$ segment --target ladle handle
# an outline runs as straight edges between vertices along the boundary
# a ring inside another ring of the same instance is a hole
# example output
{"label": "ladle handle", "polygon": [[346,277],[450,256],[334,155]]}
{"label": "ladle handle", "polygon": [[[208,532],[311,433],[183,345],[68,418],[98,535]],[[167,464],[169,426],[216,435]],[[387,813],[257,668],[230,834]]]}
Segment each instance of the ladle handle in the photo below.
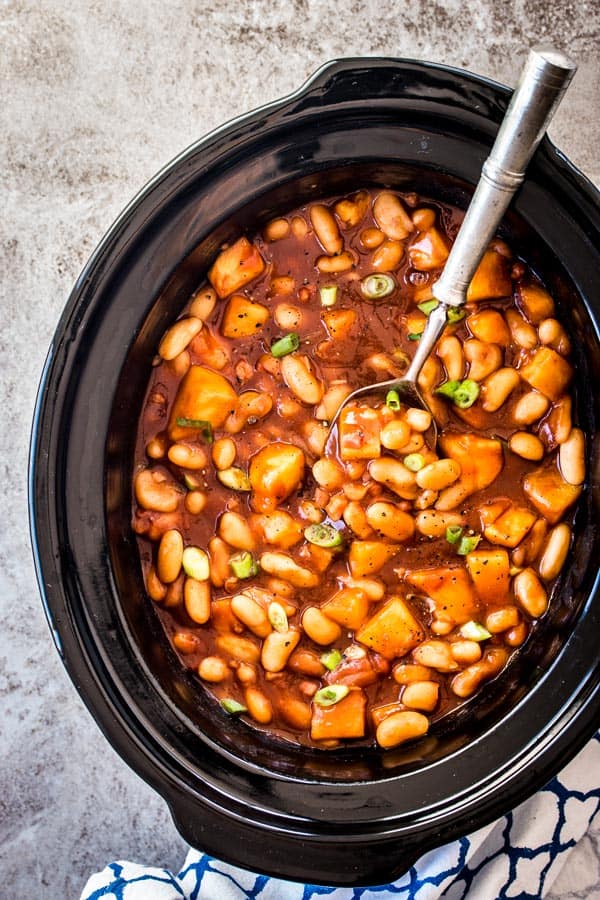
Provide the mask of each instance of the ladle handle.
{"label": "ladle handle", "polygon": [[440,278],[432,287],[432,296],[441,303],[430,315],[416,352],[404,377],[415,383],[425,362],[446,326],[448,306],[457,307],[466,303],[467,290],[478,265],[514,194],[523,181],[526,168],[545,132],[559,103],[577,68],[576,64],[560,52],[548,47],[538,47],[531,50],[489,156],[483,166],[480,179]]}
{"label": "ladle handle", "polygon": [[562,97],[578,67],[563,54],[549,47],[540,47],[531,50],[489,156],[483,166],[481,177],[442,274],[433,288],[433,297],[450,306],[459,306],[465,302],[467,290],[474,273],[514,194],[523,181],[526,168],[545,132]]}

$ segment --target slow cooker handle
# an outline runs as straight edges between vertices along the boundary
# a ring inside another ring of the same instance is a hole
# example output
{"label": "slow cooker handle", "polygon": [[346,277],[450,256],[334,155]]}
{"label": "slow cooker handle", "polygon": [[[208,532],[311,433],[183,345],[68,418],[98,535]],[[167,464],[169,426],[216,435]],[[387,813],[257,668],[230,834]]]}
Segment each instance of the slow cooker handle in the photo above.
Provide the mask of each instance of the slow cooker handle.
{"label": "slow cooker handle", "polygon": [[436,845],[436,834],[420,832],[400,838],[392,835],[381,841],[375,840],[367,847],[363,845],[349,863],[347,837],[341,833],[339,840],[326,839],[317,831],[312,832],[309,824],[305,830],[296,831],[277,824],[275,833],[271,829],[274,823],[235,820],[236,843],[232,844],[232,821],[227,810],[201,805],[183,791],[173,791],[167,799],[174,823],[180,834],[189,845],[219,860],[227,847],[226,861],[247,869],[248,863],[244,856],[252,846],[255,858],[261,860],[254,869],[275,878],[291,879],[304,884],[331,885],[333,871],[338,873],[335,884],[340,887],[370,887],[393,882],[405,875],[423,855]]}

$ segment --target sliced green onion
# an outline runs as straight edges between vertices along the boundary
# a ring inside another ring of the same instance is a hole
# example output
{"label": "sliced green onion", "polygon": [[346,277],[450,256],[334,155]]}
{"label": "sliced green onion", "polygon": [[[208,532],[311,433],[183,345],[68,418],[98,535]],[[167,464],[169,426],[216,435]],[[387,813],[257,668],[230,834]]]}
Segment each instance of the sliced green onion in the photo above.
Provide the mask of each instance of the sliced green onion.
{"label": "sliced green onion", "polygon": [[319,288],[321,304],[324,307],[332,307],[337,302],[338,285],[324,285]]}
{"label": "sliced green onion", "polygon": [[408,333],[407,338],[411,341],[416,341],[420,340],[421,336],[421,333]]}
{"label": "sliced green onion", "polygon": [[181,427],[199,430],[207,443],[213,443],[213,433],[212,424],[207,420],[184,418],[186,417],[177,417],[176,424]]}
{"label": "sliced green onion", "polygon": [[251,485],[249,477],[243,470],[237,467],[231,467],[227,469],[217,471],[217,478],[224,486],[233,490],[242,491],[251,491]]}
{"label": "sliced green onion", "polygon": [[332,671],[338,666],[342,659],[342,655],[339,650],[335,649],[321,655],[320,660],[323,665],[329,670]]}
{"label": "sliced green onion", "polygon": [[481,539],[481,535],[475,535],[471,536],[462,536],[458,544],[457,551],[457,555],[465,556],[470,552],[476,549]]}
{"label": "sliced green onion", "polygon": [[186,574],[190,577],[198,581],[207,581],[210,576],[210,562],[207,553],[198,547],[190,546],[184,549],[182,559],[182,566]]}
{"label": "sliced green onion", "polygon": [[343,542],[343,535],[332,526],[326,523],[320,524],[313,524],[307,527],[304,531],[304,535],[307,541],[317,546],[325,548],[332,548],[341,546]]}
{"label": "sliced green onion", "polygon": [[398,390],[391,390],[387,392],[385,402],[388,407],[395,411],[400,410],[400,396]]}
{"label": "sliced green onion", "polygon": [[394,280],[391,275],[384,273],[376,273],[368,276],[361,281],[361,290],[364,296],[370,299],[381,299],[392,293],[396,285]]}
{"label": "sliced green onion", "polygon": [[451,525],[446,527],[445,536],[446,540],[451,544],[457,544],[461,538],[463,534],[463,527],[456,525]]}
{"label": "sliced green onion", "polygon": [[425,460],[422,454],[418,453],[411,453],[406,456],[403,461],[405,466],[412,472],[417,472],[423,468],[425,464]]}
{"label": "sliced green onion", "polygon": [[242,704],[234,699],[230,698],[225,698],[219,701],[221,706],[228,714],[235,715],[247,712],[247,707]]}
{"label": "sliced green onion", "polygon": [[273,601],[268,605],[267,615],[270,623],[277,632],[286,633],[289,629],[289,625],[287,615],[283,606],[278,601]]}
{"label": "sliced green onion", "polygon": [[334,705],[348,695],[349,691],[349,686],[338,684],[334,684],[320,689],[315,693],[313,698],[314,702],[323,707],[328,707]]}
{"label": "sliced green onion", "polygon": [[446,382],[436,389],[436,393],[449,397],[459,408],[466,409],[472,406],[479,396],[480,388],[478,383],[470,379],[466,379],[463,381],[451,380]]}
{"label": "sliced green onion", "polygon": [[242,551],[230,557],[229,565],[237,579],[245,579],[256,576],[260,570],[258,564],[254,559],[251,553],[247,551]]}
{"label": "sliced green onion", "polygon": [[187,488],[191,491],[196,490],[201,487],[201,482],[197,475],[192,475],[189,473],[184,474],[184,475],[184,481]]}
{"label": "sliced green onion", "polygon": [[427,301],[417,304],[417,308],[427,316],[435,309],[439,306],[438,300],[432,299]]}
{"label": "sliced green onion", "polygon": [[454,399],[455,394],[460,384],[460,382],[456,380],[449,380],[436,389],[434,393],[449,397],[450,399]]}
{"label": "sliced green onion", "polygon": [[293,352],[299,348],[300,342],[299,335],[295,332],[291,332],[274,342],[271,346],[270,350],[273,357],[280,358]]}
{"label": "sliced green onion", "polygon": [[460,628],[460,633],[463,638],[479,642],[491,638],[491,633],[479,623],[471,619]]}
{"label": "sliced green onion", "polygon": [[453,400],[456,406],[462,409],[470,408],[476,401],[480,393],[480,388],[478,383],[470,379],[466,379],[461,382],[454,395]]}
{"label": "sliced green onion", "polygon": [[466,314],[466,309],[459,307],[449,307],[447,313],[447,322],[450,324],[455,324],[460,321],[464,318]]}

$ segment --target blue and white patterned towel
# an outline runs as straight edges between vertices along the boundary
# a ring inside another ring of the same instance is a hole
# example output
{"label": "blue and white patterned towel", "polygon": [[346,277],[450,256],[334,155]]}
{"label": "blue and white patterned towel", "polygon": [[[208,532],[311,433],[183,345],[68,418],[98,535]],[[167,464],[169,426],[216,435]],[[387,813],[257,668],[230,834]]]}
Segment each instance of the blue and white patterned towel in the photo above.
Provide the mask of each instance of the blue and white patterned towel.
{"label": "blue and white patterned towel", "polygon": [[371,888],[333,888],[302,885],[250,873],[193,850],[189,852],[182,870],[177,873],[124,861],[114,862],[89,879],[80,900],[255,900],[311,900],[323,896],[336,900],[382,900],[393,897],[408,900],[460,900],[468,895],[472,898],[538,900],[546,895],[571,850],[583,835],[600,807],[600,731],[566,768],[542,790],[506,816],[466,837],[424,855],[408,873],[393,884]]}

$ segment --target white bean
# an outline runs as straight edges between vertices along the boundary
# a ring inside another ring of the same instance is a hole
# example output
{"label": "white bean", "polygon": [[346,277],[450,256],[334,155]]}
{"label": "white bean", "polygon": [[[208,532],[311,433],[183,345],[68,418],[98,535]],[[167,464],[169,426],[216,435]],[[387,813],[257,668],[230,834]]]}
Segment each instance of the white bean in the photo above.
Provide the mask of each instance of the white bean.
{"label": "white bean", "polygon": [[513,590],[517,601],[522,608],[533,618],[538,618],[546,611],[548,603],[546,590],[541,583],[535,572],[532,568],[526,568],[517,574],[513,580]]}
{"label": "white bean", "polygon": [[317,237],[327,254],[332,256],[340,253],[343,248],[343,240],[334,216],[329,208],[321,204],[315,204],[310,209],[310,217],[313,228]]}
{"label": "white bean", "polygon": [[498,370],[486,378],[483,384],[482,393],[482,405],[485,410],[489,412],[495,412],[505,403],[512,391],[516,388],[520,381],[520,374],[513,368],[509,367],[505,367]]}
{"label": "white bean", "polygon": [[218,530],[219,536],[231,546],[237,549],[249,551],[253,551],[256,546],[255,538],[251,528],[247,520],[241,515],[235,512],[227,511],[221,517]]}
{"label": "white bean", "polygon": [[416,481],[420,488],[429,490],[440,491],[448,487],[456,481],[461,476],[461,467],[459,463],[453,459],[445,458],[428,464],[416,473]]}
{"label": "white bean", "polygon": [[323,396],[323,385],[311,370],[307,357],[291,354],[284,357],[281,362],[281,373],[286,384],[295,396],[302,402],[308,405],[314,405],[319,403]]}
{"label": "white bean", "polygon": [[168,330],[159,344],[158,353],[165,360],[172,360],[185,350],[190,342],[203,327],[203,323],[201,319],[192,316],[178,321]]}
{"label": "white bean", "polygon": [[540,576],[546,581],[550,581],[557,577],[563,566],[570,547],[571,537],[571,528],[565,523],[560,523],[552,529],[548,537],[545,548],[538,567]]}
{"label": "white bean", "polygon": [[585,440],[583,432],[578,428],[573,428],[569,436],[566,441],[560,445],[559,452],[559,461],[561,473],[565,481],[573,485],[581,485],[585,479]]}

